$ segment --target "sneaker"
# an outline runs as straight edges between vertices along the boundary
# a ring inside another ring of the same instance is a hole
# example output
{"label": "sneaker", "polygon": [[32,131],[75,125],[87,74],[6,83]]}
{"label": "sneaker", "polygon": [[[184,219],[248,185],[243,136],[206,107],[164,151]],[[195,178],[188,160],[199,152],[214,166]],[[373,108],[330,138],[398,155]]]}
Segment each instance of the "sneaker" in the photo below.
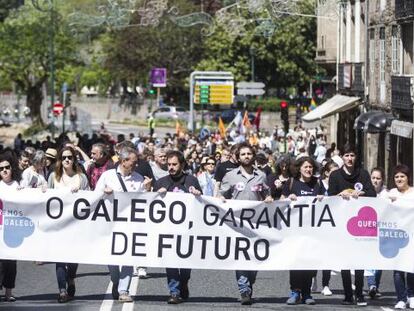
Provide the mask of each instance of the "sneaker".
{"label": "sneaker", "polygon": [[377,290],[376,287],[377,286],[371,285],[369,289],[369,292],[368,293],[371,299],[375,299]]}
{"label": "sneaker", "polygon": [[186,282],[182,282],[181,287],[181,298],[185,300],[189,298],[189,292],[188,283]]}
{"label": "sneaker", "polygon": [[67,290],[61,290],[58,296],[58,303],[65,303],[69,301],[69,297],[66,291]]}
{"label": "sneaker", "polygon": [[131,296],[127,293],[122,293],[124,294],[120,294],[118,300],[119,302],[126,303],[133,302],[133,300]]}
{"label": "sneaker", "polygon": [[357,306],[367,306],[367,302],[365,300],[363,296],[359,297],[357,297],[356,302]]}
{"label": "sneaker", "polygon": [[242,305],[251,305],[253,301],[252,302],[251,295],[248,293],[246,292],[241,294],[241,300],[240,298],[241,304]]}
{"label": "sneaker", "polygon": [[291,291],[290,295],[287,301],[286,300],[286,304],[290,305],[294,305],[299,303],[300,297],[300,293],[296,291]]}
{"label": "sneaker", "polygon": [[118,300],[119,298],[118,285],[120,284],[116,283],[113,283],[112,288],[112,296],[114,300]]}
{"label": "sneaker", "polygon": [[137,272],[138,277],[141,279],[146,279],[148,277],[147,274],[146,268],[140,267],[138,267]]}
{"label": "sneaker", "polygon": [[317,282],[317,278],[315,277],[313,277],[312,280],[311,291],[312,293],[316,293],[318,290]]}
{"label": "sneaker", "polygon": [[308,297],[308,298],[302,300],[302,303],[308,305],[315,305],[316,303],[316,302],[312,297]]}
{"label": "sneaker", "polygon": [[168,304],[180,304],[182,301],[181,297],[179,295],[174,294],[170,295],[170,296],[167,301]]}
{"label": "sneaker", "polygon": [[377,287],[376,294],[377,299],[378,297],[382,297],[382,295],[379,290]]}
{"label": "sneaker", "polygon": [[350,299],[344,299],[341,304],[344,305],[354,305],[354,302],[352,298]]}
{"label": "sneaker", "polygon": [[327,296],[332,296],[332,293],[328,286],[325,286],[321,292],[322,295]]}
{"label": "sneaker", "polygon": [[410,309],[414,309],[414,297],[408,297],[408,304]]}
{"label": "sneaker", "polygon": [[15,302],[16,300],[16,298],[15,297],[11,295],[12,296],[5,296],[4,301],[9,302]]}
{"label": "sneaker", "polygon": [[402,301],[398,301],[396,305],[395,304],[394,309],[406,309],[406,302]]}

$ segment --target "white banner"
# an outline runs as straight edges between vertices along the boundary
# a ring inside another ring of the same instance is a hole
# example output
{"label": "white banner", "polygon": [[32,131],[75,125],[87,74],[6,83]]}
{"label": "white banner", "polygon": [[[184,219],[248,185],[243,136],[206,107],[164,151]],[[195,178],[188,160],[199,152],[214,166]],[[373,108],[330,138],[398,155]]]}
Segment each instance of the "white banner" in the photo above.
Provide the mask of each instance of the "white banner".
{"label": "white banner", "polygon": [[155,193],[118,193],[113,196],[102,197],[94,192],[83,191],[74,194],[60,190],[48,190],[45,194],[36,189],[24,189],[0,194],[1,199],[0,236],[0,258],[52,262],[72,262],[90,264],[105,264],[208,269],[278,270],[297,269],[373,269],[414,271],[414,253],[413,238],[414,210],[411,202],[397,201],[393,204],[381,199],[371,198],[344,200],[338,197],[330,197],[319,202],[312,198],[301,198],[289,206],[289,202],[278,201],[270,204],[254,201],[228,200],[224,203],[218,199],[203,196],[198,198],[188,194],[168,193],[165,197]]}

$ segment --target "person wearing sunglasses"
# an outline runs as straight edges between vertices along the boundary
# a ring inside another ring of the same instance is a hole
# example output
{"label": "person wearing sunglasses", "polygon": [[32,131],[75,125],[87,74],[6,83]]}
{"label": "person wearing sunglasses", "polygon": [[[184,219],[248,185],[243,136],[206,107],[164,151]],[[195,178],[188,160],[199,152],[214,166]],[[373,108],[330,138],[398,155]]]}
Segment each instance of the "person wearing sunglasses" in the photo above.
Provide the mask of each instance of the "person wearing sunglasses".
{"label": "person wearing sunglasses", "polygon": [[204,157],[201,162],[201,169],[199,174],[197,177],[199,183],[201,188],[204,195],[210,196],[214,196],[214,192],[215,184],[214,174],[216,163],[214,157]]}
{"label": "person wearing sunglasses", "polygon": [[[77,160],[75,150],[71,147],[64,147],[59,151],[54,171],[50,175],[48,181],[48,187],[56,189],[70,189],[71,192],[76,192],[79,190],[89,190],[89,185],[87,177],[83,172],[80,165]],[[65,303],[74,298],[76,289],[75,284],[76,272],[78,267],[78,263],[56,263],[56,274],[59,288],[58,303]]]}
{"label": "person wearing sunglasses", "polygon": [[[6,152],[0,155],[0,193],[12,190],[17,190],[21,189],[19,182],[21,178],[20,170],[18,168],[18,163],[17,159],[11,152]],[[5,287],[5,296],[4,300],[8,302],[13,302],[17,300],[12,293],[12,289],[15,288],[15,283],[17,272],[17,260],[0,260],[1,266],[1,270],[3,270],[3,274],[0,274],[0,287]]]}

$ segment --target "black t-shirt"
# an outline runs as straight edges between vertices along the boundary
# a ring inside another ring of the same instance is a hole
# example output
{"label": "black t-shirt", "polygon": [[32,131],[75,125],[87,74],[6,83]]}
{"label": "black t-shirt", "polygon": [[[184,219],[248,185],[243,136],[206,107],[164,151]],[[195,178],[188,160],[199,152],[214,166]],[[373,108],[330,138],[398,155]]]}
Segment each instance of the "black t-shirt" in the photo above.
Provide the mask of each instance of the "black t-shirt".
{"label": "black t-shirt", "polygon": [[306,183],[301,181],[298,179],[290,179],[286,181],[283,187],[282,194],[285,197],[287,197],[291,194],[295,194],[297,196],[311,196],[324,195],[326,190],[325,189],[322,182],[319,181],[316,177],[312,177],[311,181]]}
{"label": "black t-shirt", "polygon": [[184,174],[176,178],[170,175],[165,176],[157,180],[155,183],[153,191],[157,191],[161,188],[166,188],[168,192],[183,192],[188,193],[191,186],[202,192],[202,190],[196,177],[184,173]]}
{"label": "black t-shirt", "polygon": [[337,195],[344,190],[361,190],[366,193],[362,196],[371,197],[376,197],[376,192],[374,187],[372,184],[369,172],[364,169],[360,168],[355,168],[352,174],[347,174],[343,168],[335,171],[330,174],[328,191],[329,195]]}
{"label": "black t-shirt", "polygon": [[226,173],[240,166],[236,163],[234,163],[229,160],[221,163],[217,166],[214,179],[218,182],[222,182],[223,179]]}

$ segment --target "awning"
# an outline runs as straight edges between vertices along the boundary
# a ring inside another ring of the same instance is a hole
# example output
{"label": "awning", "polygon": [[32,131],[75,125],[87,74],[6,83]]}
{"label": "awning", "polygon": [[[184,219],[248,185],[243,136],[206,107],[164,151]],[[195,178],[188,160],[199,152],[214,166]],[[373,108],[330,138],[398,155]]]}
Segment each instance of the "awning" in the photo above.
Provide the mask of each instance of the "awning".
{"label": "awning", "polygon": [[357,117],[354,124],[354,129],[363,131],[369,133],[378,133],[387,131],[387,128],[391,126],[391,123],[394,117],[391,113],[386,113],[382,111],[373,110],[362,114]]}
{"label": "awning", "polygon": [[353,97],[342,95],[337,94],[316,108],[312,111],[303,116],[302,119],[305,122],[312,122],[317,121],[330,116],[334,114],[346,111],[355,107],[359,105],[360,97]]}
{"label": "awning", "polygon": [[387,130],[391,125],[392,121],[394,117],[391,113],[387,113],[382,112],[375,114],[371,115],[365,123],[364,129],[364,132],[371,133],[377,133],[386,132]]}

